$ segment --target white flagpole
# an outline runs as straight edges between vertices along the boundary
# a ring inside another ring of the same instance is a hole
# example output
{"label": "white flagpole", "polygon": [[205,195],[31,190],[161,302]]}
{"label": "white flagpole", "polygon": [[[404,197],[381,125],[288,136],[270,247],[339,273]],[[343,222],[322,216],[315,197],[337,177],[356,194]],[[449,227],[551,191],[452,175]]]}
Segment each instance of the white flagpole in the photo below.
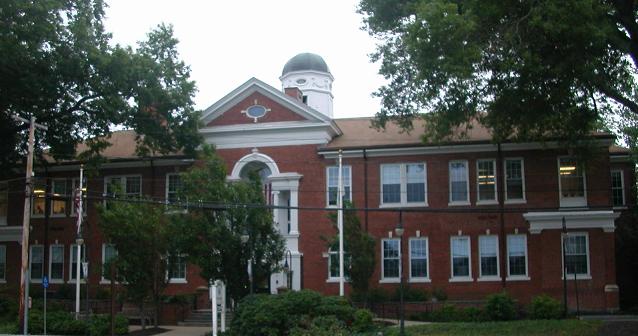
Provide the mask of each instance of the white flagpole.
{"label": "white flagpole", "polygon": [[77,220],[77,230],[76,237],[78,238],[76,241],[76,250],[77,248],[76,257],[76,306],[75,304],[76,319],[79,319],[80,309],[80,284],[81,254],[81,241],[80,236],[81,232],[82,212],[82,200],[83,178],[83,164],[80,167],[80,174],[79,187],[76,193],[77,197],[76,202],[76,213],[78,217]]}
{"label": "white flagpole", "polygon": [[339,150],[338,159],[338,187],[337,198],[338,216],[339,244],[339,295],[344,297],[344,253],[343,220],[343,196],[342,155],[342,150]]}

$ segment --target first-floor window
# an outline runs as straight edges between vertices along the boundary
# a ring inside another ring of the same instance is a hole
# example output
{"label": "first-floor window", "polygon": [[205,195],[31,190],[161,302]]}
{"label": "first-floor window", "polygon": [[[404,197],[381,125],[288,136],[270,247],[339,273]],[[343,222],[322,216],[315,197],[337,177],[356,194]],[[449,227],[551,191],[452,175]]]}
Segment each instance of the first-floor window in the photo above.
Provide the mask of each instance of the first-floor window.
{"label": "first-floor window", "polygon": [[480,270],[480,277],[497,277],[499,272],[498,271],[498,241],[497,236],[493,235],[485,235],[479,237]]}
{"label": "first-floor window", "polygon": [[169,256],[169,280],[186,280],[186,261],[184,255],[179,254]]}
{"label": "first-floor window", "polygon": [[[76,244],[72,244],[70,251],[70,266],[69,264],[70,271],[69,273],[70,277],[69,281],[75,281],[77,278],[77,253],[78,249]],[[86,245],[81,245],[80,253],[81,253],[80,263],[85,262],[86,260]],[[80,277],[83,278],[85,277],[82,265],[80,265]]]}
{"label": "first-floor window", "polygon": [[427,238],[411,238],[410,241],[410,278],[428,278],[428,261],[427,256],[428,249],[427,242]]}
{"label": "first-floor window", "polygon": [[527,253],[526,236],[521,234],[516,234],[514,235],[508,235],[507,238],[508,264],[508,275],[516,277],[517,276],[527,276]]}
{"label": "first-floor window", "polygon": [[64,245],[50,245],[50,251],[49,264],[50,262],[49,270],[49,274],[50,280],[56,280],[63,281],[64,259]]}
{"label": "first-floor window", "polygon": [[470,242],[469,237],[465,236],[466,237],[460,236],[462,237],[451,237],[451,247],[452,269],[452,277],[470,277]]}
{"label": "first-floor window", "polygon": [[108,263],[117,256],[117,251],[114,244],[103,244],[102,265],[102,277],[103,279],[110,278],[110,271],[111,270],[106,267],[110,264]]}
{"label": "first-floor window", "polygon": [[4,245],[0,245],[0,280],[6,280],[6,246]]}
{"label": "first-floor window", "polygon": [[383,278],[399,278],[400,274],[400,267],[399,263],[400,259],[400,248],[399,250],[400,243],[400,239],[382,239],[383,273]]}
{"label": "first-floor window", "polygon": [[43,254],[43,246],[39,245],[32,245],[30,253],[31,257],[30,258],[30,278],[33,282],[33,280],[41,280],[43,276],[43,259],[44,261]]}
{"label": "first-floor window", "polygon": [[589,275],[588,250],[588,237],[586,233],[570,233],[565,237],[564,235],[565,255],[565,263],[568,275]]}
{"label": "first-floor window", "polygon": [[[338,246],[332,248],[329,252],[329,278],[338,279],[340,276],[340,270],[339,255]],[[350,268],[350,258],[349,254],[344,251],[344,276],[346,279],[349,278]]]}

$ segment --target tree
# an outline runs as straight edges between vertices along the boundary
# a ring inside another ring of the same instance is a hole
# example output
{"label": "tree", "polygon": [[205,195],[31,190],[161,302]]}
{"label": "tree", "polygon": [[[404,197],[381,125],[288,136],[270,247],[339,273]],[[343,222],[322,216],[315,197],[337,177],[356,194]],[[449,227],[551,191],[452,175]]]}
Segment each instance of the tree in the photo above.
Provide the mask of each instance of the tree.
{"label": "tree", "polygon": [[381,62],[380,73],[390,82],[375,93],[382,98],[382,109],[375,117],[375,126],[382,127],[389,121],[395,121],[404,129],[411,129],[415,119],[424,118],[426,123],[425,139],[435,141],[447,140],[460,126],[461,134],[477,120],[493,132],[494,140],[535,140],[557,137],[572,143],[599,127],[601,119],[628,118],[633,126],[638,118],[638,94],[635,77],[638,67],[638,2],[631,0],[526,0],[522,1],[480,0],[361,0],[360,7],[368,32],[381,41],[372,59]]}
{"label": "tree", "polygon": [[[181,230],[180,246],[187,255],[188,261],[199,266],[203,279],[220,279],[224,281],[230,296],[236,302],[249,292],[250,281],[247,270],[250,261],[253,274],[253,284],[268,280],[271,273],[279,270],[279,262],[283,259],[284,246],[283,237],[274,229],[272,213],[264,205],[263,187],[257,175],[253,175],[249,181],[239,181],[228,183],[226,179],[227,175],[224,164],[211,147],[205,147],[201,155],[201,165],[197,165],[182,175],[182,188],[181,199],[189,204],[187,212],[172,217]],[[241,235],[249,234],[249,240],[245,243],[241,241]]]}
{"label": "tree", "polygon": [[[362,230],[359,219],[355,211],[351,210],[354,206],[349,202],[344,202],[344,219],[343,223],[344,231],[344,251],[346,251],[349,262],[344,261],[344,268],[349,265],[348,274],[349,281],[354,293],[362,296],[367,302],[367,295],[369,287],[369,282],[375,268],[375,239],[368,233]],[[338,235],[333,238],[329,241],[331,251],[338,250]],[[338,230],[337,225],[337,217],[334,213],[330,215],[334,227]]]}
{"label": "tree", "polygon": [[177,41],[173,36],[171,26],[161,25],[148,34],[147,40],[139,43],[137,49],[110,44],[110,35],[103,30],[104,4],[103,0],[56,0],[44,1],[5,0],[0,6],[0,108],[0,167],[13,166],[26,150],[26,125],[12,120],[14,114],[28,119],[32,115],[37,118],[37,122],[48,126],[48,132],[38,133],[37,150],[41,154],[44,148],[56,159],[75,158],[75,144],[88,140],[89,149],[83,154],[82,158],[93,158],[108,145],[106,138],[114,127],[134,129],[138,134],[138,151],[142,156],[152,152],[167,153],[182,149],[191,154],[199,144],[199,136],[196,129],[198,117],[193,108],[194,82],[190,80],[190,69],[178,58]]}
{"label": "tree", "polygon": [[179,235],[179,231],[167,217],[165,205],[153,204],[151,200],[145,199],[128,199],[117,196],[118,200],[111,200],[104,206],[99,206],[99,225],[106,241],[114,245],[117,251],[117,256],[103,267],[105,278],[111,278],[108,270],[113,262],[116,266],[118,279],[122,281],[126,289],[127,297],[139,307],[142,318],[142,326],[145,327],[145,305],[150,299],[154,306],[155,317],[154,322],[157,328],[162,293],[168,283],[172,259],[167,257],[179,254],[173,238]]}

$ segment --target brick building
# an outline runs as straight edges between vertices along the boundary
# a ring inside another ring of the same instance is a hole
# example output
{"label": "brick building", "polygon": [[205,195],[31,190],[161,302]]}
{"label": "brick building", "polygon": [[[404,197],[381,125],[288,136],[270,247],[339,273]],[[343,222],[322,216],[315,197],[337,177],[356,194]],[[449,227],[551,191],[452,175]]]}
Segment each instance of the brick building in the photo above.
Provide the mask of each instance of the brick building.
{"label": "brick building", "polygon": [[[477,123],[464,138],[437,145],[421,143],[422,124],[408,134],[391,125],[381,132],[370,127],[370,118],[334,119],[333,114],[332,75],[321,56],[300,53],[283,67],[281,91],[253,77],[204,111],[200,131],[207,143],[214,144],[227,165],[229,181],[244,178],[249,170],[258,170],[266,182],[271,204],[292,207],[274,209],[274,219],[292,255],[292,287],[313,289],[328,294],[338,294],[337,253],[329,249],[324,237],[336,234],[327,216],[328,212],[305,208],[336,208],[337,154],[342,150],[345,197],[356,205],[363,227],[376,238],[376,268],[370,286],[394,290],[402,276],[410,287],[444,290],[451,299],[478,299],[505,289],[523,303],[542,292],[561,298],[563,285],[562,243],[565,239],[570,308],[575,306],[574,283],[578,285],[581,309],[600,311],[618,309],[618,293],[614,247],[615,220],[635,204],[633,165],[626,150],[613,146],[614,136],[602,133],[591,135],[596,148],[586,162],[579,162],[556,143],[492,143],[490,134]],[[50,205],[40,195],[48,185],[52,194],[69,196],[78,183],[78,161],[40,166],[36,175],[41,181],[34,198],[30,253],[31,281],[37,283],[47,273],[54,287],[64,283],[74,283],[75,214],[69,201],[52,200]],[[143,158],[134,155],[134,133],[122,130],[111,137],[113,145],[103,154],[110,159],[96,176],[88,178],[88,195],[108,193],[110,183],[116,183],[130,195],[143,194],[171,201],[179,184],[179,174],[194,162],[181,154]],[[17,286],[20,276],[20,245],[24,184],[18,181],[0,184],[0,287]],[[103,240],[96,225],[96,210],[89,198],[86,217],[89,265],[100,265],[117,251]],[[181,263],[172,271],[168,294],[204,291],[208,282],[198,277],[197,268]],[[272,291],[287,285],[284,273],[271,275],[270,284],[263,284]],[[99,271],[88,272],[90,284],[104,283]],[[401,240],[393,234],[400,219],[405,230]],[[569,234],[561,234],[564,220]]]}

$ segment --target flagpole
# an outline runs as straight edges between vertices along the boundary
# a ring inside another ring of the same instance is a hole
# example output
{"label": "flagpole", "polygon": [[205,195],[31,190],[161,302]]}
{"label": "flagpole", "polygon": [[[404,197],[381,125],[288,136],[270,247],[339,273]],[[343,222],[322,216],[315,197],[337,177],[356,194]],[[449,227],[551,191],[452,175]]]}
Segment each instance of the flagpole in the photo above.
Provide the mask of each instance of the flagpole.
{"label": "flagpole", "polygon": [[338,219],[339,241],[339,295],[344,297],[344,253],[343,220],[343,201],[342,160],[342,150],[339,150],[338,159],[338,190],[337,195]]}
{"label": "flagpole", "polygon": [[81,250],[82,239],[81,236],[82,208],[83,210],[82,203],[83,175],[83,164],[80,167],[80,174],[79,187],[76,193],[76,198],[75,202],[76,208],[76,213],[78,217],[77,221],[76,246],[76,302],[75,309],[76,319],[79,319],[80,313],[80,288]]}

